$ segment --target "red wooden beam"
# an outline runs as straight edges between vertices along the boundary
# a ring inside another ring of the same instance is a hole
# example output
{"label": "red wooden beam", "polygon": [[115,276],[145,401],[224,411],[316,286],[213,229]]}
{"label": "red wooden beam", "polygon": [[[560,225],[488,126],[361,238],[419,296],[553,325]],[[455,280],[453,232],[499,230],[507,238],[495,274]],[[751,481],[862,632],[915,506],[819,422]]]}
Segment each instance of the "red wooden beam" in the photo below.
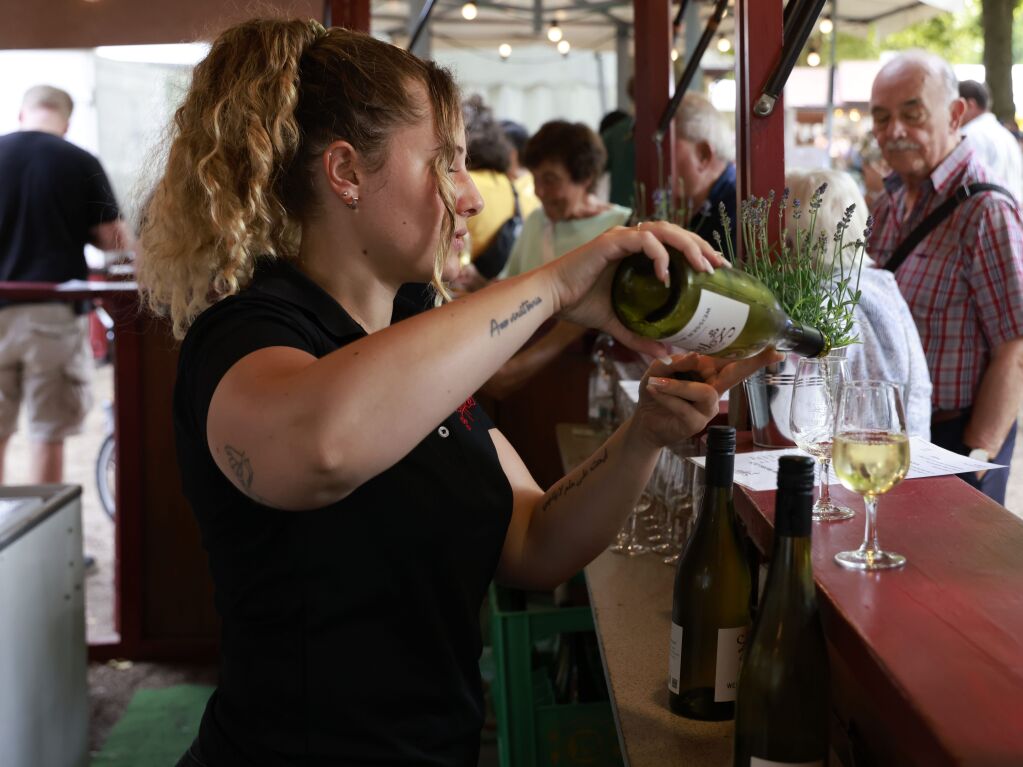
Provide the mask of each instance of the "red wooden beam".
{"label": "red wooden beam", "polygon": [[672,63],[670,56],[672,40],[672,17],[670,0],[634,0],[634,47],[635,51],[634,90],[636,117],[634,134],[636,179],[645,191],[645,201],[636,200],[636,207],[644,206],[647,213],[654,210],[654,193],[662,181],[670,190],[674,164],[674,128],[670,129],[663,141],[663,159],[659,165],[654,137],[659,117],[664,111],[672,95],[673,79]]}
{"label": "red wooden beam", "polygon": [[[736,111],[737,145],[737,186],[740,201],[752,196],[765,197],[773,189],[779,197],[784,187],[784,104],[780,95],[772,113],[764,118],[754,115],[754,106],[769,76],[781,55],[783,35],[783,5],[781,0],[736,0],[735,9],[737,33],[736,53],[737,107]],[[777,218],[770,216],[771,238],[777,238]],[[738,237],[737,257],[742,260],[742,242]]]}
{"label": "red wooden beam", "polygon": [[337,26],[357,31],[370,32],[370,0],[324,0],[324,23],[328,26]]}

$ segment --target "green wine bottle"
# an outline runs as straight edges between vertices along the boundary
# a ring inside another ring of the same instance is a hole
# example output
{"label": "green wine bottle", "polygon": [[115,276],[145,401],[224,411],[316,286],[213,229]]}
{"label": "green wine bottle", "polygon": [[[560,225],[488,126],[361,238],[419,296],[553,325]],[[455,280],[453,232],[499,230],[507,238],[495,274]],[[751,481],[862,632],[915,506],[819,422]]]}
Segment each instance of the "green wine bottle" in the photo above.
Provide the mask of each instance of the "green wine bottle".
{"label": "green wine bottle", "polygon": [[813,459],[802,456],[786,456],[779,459],[773,551],[762,602],[746,652],[740,676],[736,713],[734,767],[824,766],[828,759],[828,738],[830,705],[828,653],[819,614],[811,561],[811,514],[814,482]]}
{"label": "green wine bottle", "polygon": [[751,357],[772,343],[777,349],[809,357],[823,356],[831,349],[828,341],[818,329],[796,323],[790,319],[770,290],[758,279],[740,270],[726,267],[716,269],[713,274],[693,271],[678,251],[668,245],[670,286],[665,286],[655,274],[653,262],[641,252],[624,258],[617,267],[612,284],[612,305],[619,319],[627,328],[640,335],[665,341],[679,348],[730,359]]}
{"label": "green wine bottle", "polygon": [[736,525],[732,489],[735,443],[735,428],[715,425],[709,429],[705,476],[705,490],[697,525],[678,563],[674,585],[668,683],[670,710],[686,717],[703,720],[726,720],[733,718],[738,675],[743,649],[750,627],[751,574]]}

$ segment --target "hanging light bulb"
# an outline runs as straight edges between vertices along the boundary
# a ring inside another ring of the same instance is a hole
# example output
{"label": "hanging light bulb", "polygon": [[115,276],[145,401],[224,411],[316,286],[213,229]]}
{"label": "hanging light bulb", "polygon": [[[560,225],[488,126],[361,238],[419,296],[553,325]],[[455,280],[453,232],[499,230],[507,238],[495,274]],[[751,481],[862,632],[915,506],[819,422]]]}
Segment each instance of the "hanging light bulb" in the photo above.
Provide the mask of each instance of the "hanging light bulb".
{"label": "hanging light bulb", "polygon": [[547,37],[550,42],[557,43],[563,39],[563,32],[562,30],[556,21],[552,21],[547,32]]}
{"label": "hanging light bulb", "polygon": [[834,25],[832,21],[829,17],[825,17],[820,21],[819,28],[821,34],[825,35],[830,35],[834,29]]}
{"label": "hanging light bulb", "polygon": [[566,56],[569,52],[571,48],[570,43],[565,39],[561,39],[557,44],[557,49],[560,54]]}
{"label": "hanging light bulb", "polygon": [[722,35],[718,38],[716,46],[718,50],[722,53],[726,53],[731,50],[731,42],[726,36]]}
{"label": "hanging light bulb", "polygon": [[821,57],[819,53],[815,50],[811,50],[807,56],[807,64],[811,67],[816,67],[820,65],[821,61]]}
{"label": "hanging light bulb", "polygon": [[477,18],[478,14],[478,9],[475,3],[471,2],[467,2],[462,6],[461,13],[464,19],[471,21]]}
{"label": "hanging light bulb", "polygon": [[504,60],[508,59],[512,53],[512,48],[508,43],[503,43],[499,45],[498,50],[499,56]]}
{"label": "hanging light bulb", "polygon": [[670,55],[670,56],[672,62],[676,62],[679,58],[679,53],[677,49],[673,48],[672,49]]}

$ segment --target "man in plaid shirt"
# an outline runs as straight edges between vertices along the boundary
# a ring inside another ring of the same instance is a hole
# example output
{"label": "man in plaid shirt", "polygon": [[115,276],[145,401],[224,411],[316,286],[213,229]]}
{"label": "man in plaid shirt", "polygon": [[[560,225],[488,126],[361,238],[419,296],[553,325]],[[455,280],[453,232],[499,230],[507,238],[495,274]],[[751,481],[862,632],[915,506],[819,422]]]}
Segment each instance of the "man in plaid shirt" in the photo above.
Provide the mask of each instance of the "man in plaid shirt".
{"label": "man in plaid shirt", "polygon": [[[932,442],[981,460],[1009,465],[1015,440],[1017,414],[1023,401],[1023,222],[1013,199],[988,190],[969,197],[918,243],[894,274],[917,324],[933,383]],[[957,79],[947,62],[929,53],[907,52],[885,65],[874,81],[871,96],[873,132],[892,173],[885,181],[885,191],[874,203],[875,224],[868,248],[881,267],[901,242],[932,211],[963,185],[992,179],[959,131],[965,107],[958,95]],[[1004,503],[1008,469],[961,476],[1000,503]]]}

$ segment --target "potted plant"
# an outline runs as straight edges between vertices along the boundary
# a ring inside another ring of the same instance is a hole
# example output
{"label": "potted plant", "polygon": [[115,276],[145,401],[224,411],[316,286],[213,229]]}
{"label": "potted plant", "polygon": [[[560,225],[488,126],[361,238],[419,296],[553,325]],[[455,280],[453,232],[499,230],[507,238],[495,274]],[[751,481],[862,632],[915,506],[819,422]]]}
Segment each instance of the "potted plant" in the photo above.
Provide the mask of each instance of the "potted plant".
{"label": "potted plant", "polygon": [[[737,267],[755,276],[768,286],[793,321],[819,328],[829,341],[831,355],[844,356],[846,347],[858,341],[853,312],[860,298],[859,281],[872,220],[867,218],[867,229],[861,233],[848,232],[855,205],[850,205],[832,232],[818,231],[817,216],[828,187],[825,183],[815,191],[807,205],[799,200],[790,200],[786,190],[777,209],[779,237],[771,239],[769,223],[775,203],[773,191],[767,198],[752,198],[741,203],[737,230],[744,244],[742,262],[737,260],[733,244],[727,236],[731,225],[722,209],[726,241],[716,243]],[[760,371],[747,379],[745,386],[750,405],[754,442],[767,448],[793,445],[789,428],[789,407],[798,358],[789,354],[784,361]]]}

